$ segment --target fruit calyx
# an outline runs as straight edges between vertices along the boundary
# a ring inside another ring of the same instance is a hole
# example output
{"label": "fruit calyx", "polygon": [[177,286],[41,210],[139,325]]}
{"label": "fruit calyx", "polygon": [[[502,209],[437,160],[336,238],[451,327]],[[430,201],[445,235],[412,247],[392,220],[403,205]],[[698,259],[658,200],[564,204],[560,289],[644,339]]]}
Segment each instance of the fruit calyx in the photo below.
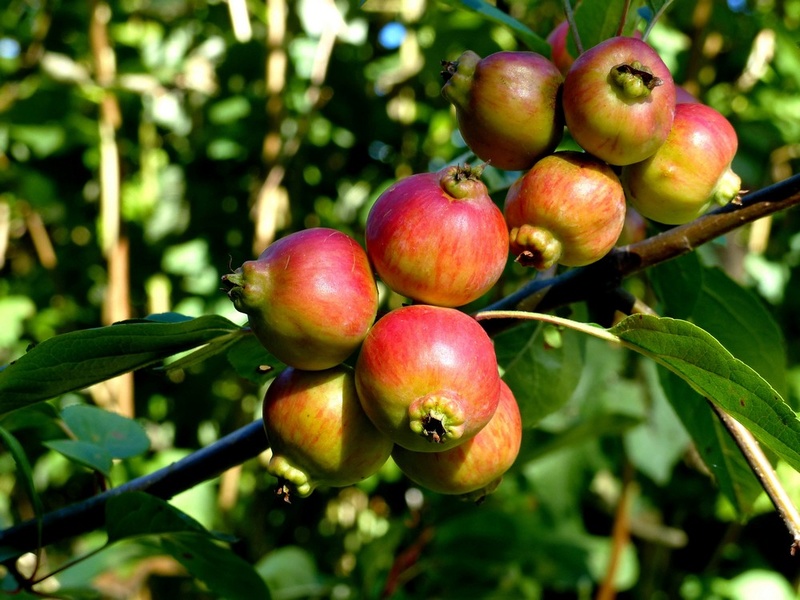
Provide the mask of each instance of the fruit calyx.
{"label": "fruit calyx", "polygon": [[244,278],[241,267],[230,273],[222,276],[221,280],[223,285],[223,289],[238,309],[237,302],[240,302],[243,295]]}
{"label": "fruit calyx", "polygon": [[713,191],[712,196],[713,201],[720,206],[724,206],[739,197],[741,190],[741,178],[729,167],[719,180]]}
{"label": "fruit calyx", "polygon": [[560,240],[550,231],[542,227],[525,224],[519,227],[512,228],[509,234],[511,247],[518,250],[516,262],[526,267],[532,267],[542,271],[556,264],[563,254],[563,246]]}
{"label": "fruit calyx", "polygon": [[440,75],[445,83],[449,82],[456,75],[467,78],[471,78],[475,71],[476,66],[480,62],[481,58],[478,54],[470,50],[465,50],[457,60],[453,61],[441,60],[442,69]]}
{"label": "fruit calyx", "polygon": [[460,397],[452,391],[445,390],[430,393],[416,400],[408,407],[409,423],[411,430],[425,438],[430,442],[438,444],[460,439],[464,432],[465,416]]}
{"label": "fruit calyx", "polygon": [[448,167],[442,170],[439,182],[443,190],[454,199],[463,200],[481,196],[486,194],[486,188],[484,183],[480,179],[486,164],[473,167],[465,164],[465,165],[457,165]]}
{"label": "fruit calyx", "polygon": [[629,64],[625,63],[613,67],[609,74],[610,80],[619,91],[628,99],[640,99],[648,97],[654,88],[664,84],[663,80],[653,74],[652,70],[638,61],[633,61]]}
{"label": "fruit calyx", "polygon": [[470,50],[466,50],[456,61],[442,61],[443,69],[440,74],[445,84],[441,89],[442,96],[458,108],[468,107],[471,88],[476,70],[482,58],[478,54]]}
{"label": "fruit calyx", "polygon": [[278,479],[278,484],[275,491],[277,497],[282,497],[286,503],[291,503],[293,496],[298,496],[302,498],[307,497],[312,493],[316,486],[309,476],[301,469],[295,466],[283,456],[275,455],[270,447],[265,451],[265,458],[268,464],[267,471]]}

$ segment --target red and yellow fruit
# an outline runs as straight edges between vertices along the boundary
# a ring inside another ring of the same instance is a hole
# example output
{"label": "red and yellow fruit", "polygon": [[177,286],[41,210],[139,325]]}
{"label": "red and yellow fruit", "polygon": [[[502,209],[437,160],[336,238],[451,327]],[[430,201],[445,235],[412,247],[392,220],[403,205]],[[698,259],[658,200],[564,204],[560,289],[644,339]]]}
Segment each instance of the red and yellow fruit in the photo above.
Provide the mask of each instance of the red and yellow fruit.
{"label": "red and yellow fruit", "polygon": [[575,141],[585,150],[610,164],[619,166],[639,162],[653,155],[666,139],[672,126],[676,101],[675,85],[669,70],[654,49],[641,40],[630,37],[615,37],[604,41],[586,51],[576,59],[565,78],[562,103],[567,127]]}
{"label": "red and yellow fruit", "polygon": [[740,193],[741,180],[730,166],[739,145],[735,131],[725,116],[708,106],[697,102],[677,105],[673,127],[666,141],[654,155],[642,162],[624,167],[621,176],[630,204],[644,217],[665,224],[681,224],[690,221],[704,213],[712,204],[725,205]]}
{"label": "red and yellow fruit", "polygon": [[455,309],[425,305],[411,305],[391,311],[377,322],[364,341],[355,367],[357,389],[365,412],[378,429],[400,446],[420,452],[438,452],[458,445],[477,434],[494,414],[499,399],[500,381],[493,343],[484,330],[473,318]]}
{"label": "red and yellow fruit", "polygon": [[376,473],[389,457],[394,443],[376,429],[364,413],[357,395],[353,371],[350,367],[341,365],[325,371],[305,371],[287,368],[273,381],[267,390],[263,406],[263,419],[269,443],[267,471],[279,479],[278,493],[288,501],[292,496],[306,497],[318,486],[342,487],[356,483]]}
{"label": "red and yellow fruit", "polygon": [[223,276],[222,280],[236,309],[248,315],[250,327],[255,335],[272,354],[287,365],[305,370],[323,370],[339,364],[357,349],[375,319],[378,305],[377,286],[365,251],[357,242],[342,232],[326,228],[313,228],[291,234],[273,243],[255,260],[246,262],[233,273]]}
{"label": "red and yellow fruit", "polygon": [[428,453],[414,452],[396,445],[392,457],[403,473],[416,483],[432,491],[443,494],[462,495],[479,500],[495,490],[501,481],[504,473],[510,468],[518,456],[522,437],[522,425],[519,407],[508,385],[501,381],[501,393],[496,411],[486,426],[474,437],[458,446],[442,452]]}
{"label": "red and yellow fruit", "polygon": [[475,155],[499,169],[522,170],[530,167],[541,157],[555,149],[563,135],[563,120],[559,98],[563,77],[557,67],[548,59],[536,53],[523,51],[501,51],[482,58],[473,51],[465,51],[455,62],[445,62],[442,74],[445,81],[442,91],[443,96],[455,106],[458,127],[466,144]]}
{"label": "red and yellow fruit", "polygon": [[366,250],[377,274],[392,290],[415,301],[442,306],[460,306],[475,300],[486,292],[497,282],[505,267],[508,255],[508,240],[503,214],[490,198],[486,187],[480,180],[481,169],[453,165],[438,172],[414,174],[395,183],[380,196],[370,211],[366,226]]}
{"label": "red and yellow fruit", "polygon": [[621,233],[625,222],[626,205],[624,191],[616,174],[607,164],[585,153],[564,151],[545,157],[519,178],[509,189],[505,201],[504,212],[509,230],[511,250],[521,264],[539,269],[547,269],[557,263],[567,266],[583,266],[599,260],[613,248]]}

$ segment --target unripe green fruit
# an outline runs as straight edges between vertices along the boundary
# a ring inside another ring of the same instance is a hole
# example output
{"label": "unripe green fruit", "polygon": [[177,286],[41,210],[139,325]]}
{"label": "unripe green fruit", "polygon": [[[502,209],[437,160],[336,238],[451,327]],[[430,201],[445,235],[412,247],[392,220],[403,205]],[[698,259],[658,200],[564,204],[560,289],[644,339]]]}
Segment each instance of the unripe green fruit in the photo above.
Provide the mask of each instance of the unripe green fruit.
{"label": "unripe green fruit", "polygon": [[306,370],[323,370],[339,364],[357,349],[375,319],[378,303],[377,286],[365,251],[357,242],[342,232],[326,228],[313,228],[295,233],[275,241],[255,261],[247,261],[233,273],[221,278],[236,309],[248,315],[251,329],[267,350],[287,365]]}
{"label": "unripe green fruit", "polygon": [[270,385],[265,396],[263,408],[263,419],[269,443],[267,470],[279,479],[279,492],[288,502],[292,496],[306,497],[318,486],[342,487],[356,483],[376,473],[389,457],[393,445],[392,441],[378,431],[364,413],[357,395],[352,368],[341,365],[324,371],[305,371],[287,368]]}

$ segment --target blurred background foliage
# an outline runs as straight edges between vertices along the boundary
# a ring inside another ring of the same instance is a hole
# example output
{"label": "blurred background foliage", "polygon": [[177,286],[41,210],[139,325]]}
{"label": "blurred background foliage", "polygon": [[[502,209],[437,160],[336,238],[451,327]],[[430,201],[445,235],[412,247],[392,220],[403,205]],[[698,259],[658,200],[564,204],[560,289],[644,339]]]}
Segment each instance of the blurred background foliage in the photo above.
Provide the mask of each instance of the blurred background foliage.
{"label": "blurred background foliage", "polygon": [[[499,50],[525,49],[509,29],[456,2],[279,0],[6,0],[0,17],[0,364],[16,359],[30,345],[60,333],[168,311],[194,316],[216,313],[244,323],[220,288],[220,275],[256,256],[276,237],[308,226],[332,226],[362,239],[365,216],[380,191],[400,177],[469,158],[449,106],[441,96],[440,62],[470,48],[483,56]],[[631,598],[795,598],[800,574],[785,528],[756,488],[747,491],[751,516],[744,521],[708,476],[667,401],[653,365],[564,333],[540,330],[503,341],[503,349],[538,339],[537,376],[530,393],[555,394],[562,409],[528,415],[524,452],[498,492],[480,508],[413,488],[392,465],[359,487],[318,492],[289,506],[273,497],[274,482],[254,460],[178,497],[174,503],[206,526],[235,536],[234,551],[254,565],[276,598],[589,598],[600,588]],[[741,145],[734,166],[747,190],[757,189],[797,172],[800,158],[800,0],[676,0],[650,38],[685,89],[730,118]],[[140,372],[57,400],[57,406],[89,402],[139,420],[152,440],[149,453],[114,464],[110,479],[115,484],[157,469],[258,417],[265,379],[246,378],[221,356],[185,369]],[[732,279],[751,289],[774,316],[787,344],[787,401],[800,406],[800,270],[800,215],[793,210],[736,232],[700,251],[704,264],[721,266]],[[64,571],[52,584],[112,598],[211,597],[174,562],[135,544],[122,544]],[[49,413],[2,421],[25,448],[46,511],[77,501],[98,489],[94,474],[44,445],[63,435]],[[5,454],[0,456],[0,528],[32,516],[33,508],[17,480],[14,462]],[[562,17],[562,2],[510,0],[496,5],[544,38]],[[97,546],[97,533],[47,549],[51,569]],[[629,503],[632,537],[620,555],[612,554],[614,511],[623,499]],[[529,275],[510,264],[500,286],[476,307],[514,289]],[[488,169],[485,176],[500,201],[511,175]],[[781,468],[784,485],[800,500],[800,475]],[[509,377],[523,383],[530,373],[509,361]],[[647,294],[646,276],[627,282],[636,294]],[[403,301],[383,290],[384,309]],[[614,555],[615,581],[603,583]]]}

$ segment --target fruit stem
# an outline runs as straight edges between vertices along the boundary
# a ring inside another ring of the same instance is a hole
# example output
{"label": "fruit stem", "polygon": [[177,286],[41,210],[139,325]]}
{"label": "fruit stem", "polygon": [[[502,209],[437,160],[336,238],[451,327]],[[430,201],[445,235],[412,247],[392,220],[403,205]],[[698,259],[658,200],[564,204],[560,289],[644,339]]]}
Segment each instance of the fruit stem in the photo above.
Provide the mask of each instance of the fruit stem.
{"label": "fruit stem", "polygon": [[719,205],[724,206],[738,197],[741,190],[741,178],[729,167],[717,183],[712,194],[713,201]]}
{"label": "fruit stem", "polygon": [[609,76],[612,83],[627,99],[639,99],[648,97],[654,88],[663,84],[664,82],[661,78],[654,76],[652,70],[638,61],[634,61],[629,64],[625,63],[616,66],[611,69]]}
{"label": "fruit stem", "polygon": [[474,167],[466,165],[455,165],[444,168],[441,172],[439,182],[442,189],[450,196],[455,199],[462,200],[474,198],[488,193],[484,183],[480,180],[485,164]]}
{"label": "fruit stem", "polygon": [[523,266],[536,268],[538,270],[546,270],[558,262],[562,255],[563,249],[561,241],[550,231],[542,227],[525,224],[511,230],[509,236],[511,249],[517,256],[516,261]]}
{"label": "fruit stem", "polygon": [[578,56],[584,52],[584,51],[581,39],[578,30],[570,0],[564,0],[564,10],[566,19],[569,24],[569,26],[576,48]]}

